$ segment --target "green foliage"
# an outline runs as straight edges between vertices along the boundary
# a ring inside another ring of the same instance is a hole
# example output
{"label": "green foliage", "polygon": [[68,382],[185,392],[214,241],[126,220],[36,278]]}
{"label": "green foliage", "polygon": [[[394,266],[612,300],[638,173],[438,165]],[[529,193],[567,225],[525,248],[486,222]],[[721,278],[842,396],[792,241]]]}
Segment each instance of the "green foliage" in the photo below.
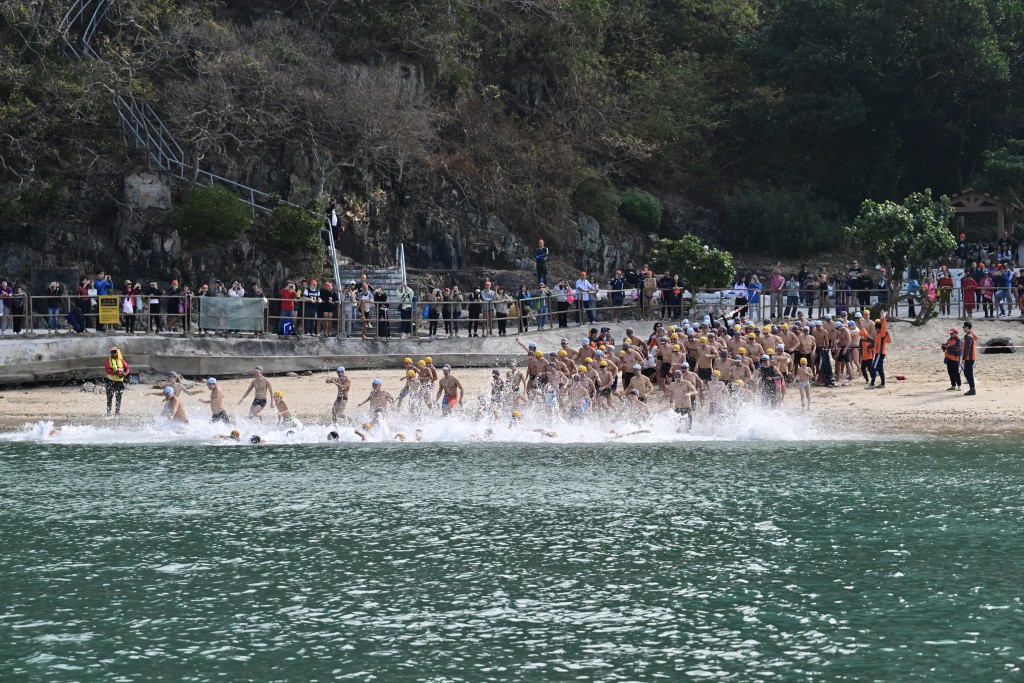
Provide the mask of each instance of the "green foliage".
{"label": "green foliage", "polygon": [[318,216],[323,212],[315,213],[315,206],[303,207],[297,207],[283,203],[278,203],[267,221],[265,235],[274,244],[281,247],[293,249],[319,249],[321,245],[321,231],[324,225],[324,220]]}
{"label": "green foliage", "polygon": [[648,192],[637,188],[630,188],[623,193],[621,203],[619,207],[619,212],[628,222],[644,232],[653,233],[659,231],[662,215],[662,208],[659,200]]}
{"label": "green foliage", "polygon": [[205,187],[197,186],[188,191],[183,200],[171,213],[171,224],[186,237],[202,241],[214,241],[236,239],[250,226],[252,217],[251,209],[232,192],[220,186],[212,185]]}
{"label": "green foliage", "polygon": [[765,253],[775,256],[802,256],[837,247],[842,237],[842,229],[847,221],[837,204],[816,197],[810,188],[802,188],[794,191],[778,190],[761,190],[745,183],[727,198],[726,211],[728,230],[728,243],[737,250],[750,253]]}
{"label": "green foliage", "polygon": [[891,201],[877,202],[865,199],[852,226],[847,228],[847,233],[850,238],[886,264],[893,279],[898,280],[908,265],[921,266],[931,260],[947,258],[956,249],[956,240],[949,228],[954,212],[946,195],[934,201],[929,188],[922,192],[911,193],[901,205]]}
{"label": "green foliage", "polygon": [[17,195],[11,199],[0,201],[0,217],[19,223],[28,223],[48,218],[61,217],[66,213],[69,195],[66,187],[57,179],[46,184],[33,184],[24,189]]}
{"label": "green foliage", "polygon": [[1007,204],[1024,204],[1024,140],[1010,138],[1005,146],[998,149],[985,152],[983,171],[974,184],[975,189],[1000,197]]}
{"label": "green foliage", "polygon": [[576,186],[572,199],[573,206],[579,210],[593,217],[601,223],[605,223],[616,215],[620,206],[620,199],[615,187],[609,179],[601,177],[592,176],[584,179]]}
{"label": "green foliage", "polygon": [[658,269],[679,274],[688,281],[691,289],[702,287],[716,288],[729,286],[733,281],[735,274],[731,253],[703,245],[696,236],[689,234],[678,240],[663,239],[651,257]]}

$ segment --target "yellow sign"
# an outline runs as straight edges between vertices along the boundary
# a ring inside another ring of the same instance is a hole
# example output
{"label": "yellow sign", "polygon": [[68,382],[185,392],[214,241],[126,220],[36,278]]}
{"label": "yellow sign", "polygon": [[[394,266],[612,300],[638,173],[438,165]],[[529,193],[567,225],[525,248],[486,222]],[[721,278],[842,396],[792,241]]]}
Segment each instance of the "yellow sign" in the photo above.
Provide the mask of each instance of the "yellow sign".
{"label": "yellow sign", "polygon": [[109,324],[115,325],[120,324],[120,308],[118,296],[98,296],[98,309],[99,323],[104,325]]}

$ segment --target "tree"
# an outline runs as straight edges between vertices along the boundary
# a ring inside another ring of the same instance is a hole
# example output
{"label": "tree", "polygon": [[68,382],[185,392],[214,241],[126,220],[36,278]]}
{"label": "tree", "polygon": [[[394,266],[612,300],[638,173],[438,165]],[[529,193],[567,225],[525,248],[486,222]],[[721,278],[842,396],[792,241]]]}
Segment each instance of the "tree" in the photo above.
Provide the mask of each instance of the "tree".
{"label": "tree", "polygon": [[930,188],[920,192],[911,193],[901,205],[892,201],[876,202],[868,199],[863,202],[853,225],[846,229],[847,237],[867,250],[887,267],[895,284],[901,282],[903,272],[911,265],[922,265],[929,261],[948,257],[956,249],[956,241],[949,227],[954,214],[948,197],[943,196],[933,201]]}
{"label": "tree", "polygon": [[998,196],[1009,206],[1024,204],[1024,140],[1011,139],[1001,148],[984,152],[983,171],[974,184],[975,189]]}
{"label": "tree", "polygon": [[673,273],[677,273],[686,280],[691,288],[710,287],[726,287],[732,283],[735,273],[731,253],[704,245],[696,236],[689,234],[678,240],[662,239],[653,254],[653,260],[657,267]]}
{"label": "tree", "polygon": [[174,210],[171,215],[171,224],[188,238],[204,241],[232,240],[238,237],[251,225],[251,209],[239,200],[237,195],[218,185],[194,187],[187,192],[184,199]]}
{"label": "tree", "polygon": [[[890,304],[896,302],[904,271],[911,265],[923,265],[929,261],[948,257],[956,249],[956,240],[949,228],[954,212],[946,195],[933,201],[930,188],[922,192],[911,193],[902,204],[889,201],[879,203],[872,200],[865,200],[853,225],[846,229],[847,236],[868,251],[885,265],[890,275]],[[922,300],[922,310],[916,323],[921,323],[932,315],[931,302]]]}

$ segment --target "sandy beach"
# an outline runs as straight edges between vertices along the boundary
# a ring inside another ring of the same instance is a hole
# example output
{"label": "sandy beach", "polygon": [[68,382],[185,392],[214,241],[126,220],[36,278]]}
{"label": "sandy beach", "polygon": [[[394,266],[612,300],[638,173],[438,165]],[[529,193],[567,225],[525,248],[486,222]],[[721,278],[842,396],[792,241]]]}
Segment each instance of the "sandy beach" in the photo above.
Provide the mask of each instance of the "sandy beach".
{"label": "sandy beach", "polygon": [[[863,381],[856,377],[850,387],[812,388],[812,415],[818,430],[834,428],[867,435],[886,434],[995,434],[1021,431],[1019,416],[1024,410],[1024,393],[1018,391],[1024,360],[1020,348],[1009,354],[980,354],[976,369],[978,396],[965,397],[962,393],[947,391],[948,379],[938,345],[944,341],[949,327],[961,325],[957,320],[936,320],[919,329],[899,320],[890,326],[894,342],[887,361],[887,387],[883,390],[865,390]],[[57,424],[91,424],[105,421],[105,398],[100,384],[94,393],[77,386],[16,387],[0,390],[1,428],[11,429],[42,420],[52,420]],[[335,396],[335,387],[324,384],[327,374],[317,373],[307,376],[271,376],[274,389],[283,391],[295,415],[307,425],[329,424],[329,411]],[[148,384],[126,388],[121,420],[135,424],[155,418],[160,408],[159,390]],[[400,369],[352,372],[350,411],[358,420],[362,410],[354,407],[368,395],[372,378],[381,377],[385,389],[397,397],[402,385]],[[1023,328],[1014,322],[977,320],[975,329],[982,343],[993,337],[1009,337],[1013,344],[1021,344]],[[467,397],[489,393],[490,369],[454,369],[465,386]],[[250,380],[220,380],[231,415],[245,416],[251,398],[237,405]],[[207,421],[210,408],[197,400],[208,396],[202,378],[189,377],[199,394],[184,399],[191,420]],[[796,390],[789,392],[781,410],[783,416],[801,411]],[[655,410],[665,407],[657,392],[650,406]],[[443,354],[433,354],[437,367],[445,362]],[[754,404],[749,410],[762,410]]]}

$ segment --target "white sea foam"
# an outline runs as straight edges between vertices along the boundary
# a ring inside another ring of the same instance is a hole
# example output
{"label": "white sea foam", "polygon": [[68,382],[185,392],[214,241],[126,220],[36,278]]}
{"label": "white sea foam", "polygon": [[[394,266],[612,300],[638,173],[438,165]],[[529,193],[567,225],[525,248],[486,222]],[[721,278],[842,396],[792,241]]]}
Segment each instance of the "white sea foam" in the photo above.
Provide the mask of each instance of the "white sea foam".
{"label": "white sea foam", "polygon": [[505,443],[605,443],[628,442],[659,443],[686,441],[791,441],[840,437],[832,430],[818,430],[813,417],[791,406],[784,409],[770,409],[755,403],[726,405],[713,416],[699,411],[689,432],[681,417],[655,403],[652,418],[644,424],[629,420],[621,409],[605,412],[593,411],[581,420],[572,421],[551,413],[543,404],[524,408],[522,420],[513,420],[510,410],[497,411],[482,400],[469,399],[456,415],[443,419],[437,412],[414,414],[394,412],[365,430],[365,415],[342,425],[315,424],[312,420],[295,430],[243,418],[231,426],[198,420],[184,426],[160,418],[102,420],[94,424],[69,424],[56,428],[51,420],[26,424],[19,430],[0,435],[0,440],[82,444],[138,444],[201,443],[234,446],[237,442],[222,438],[233,429],[240,430],[242,443],[247,445],[251,436],[258,434],[270,444],[306,444],[327,442],[328,431],[338,431],[340,442],[363,442],[362,433],[370,442],[420,441],[438,443],[482,442]]}

